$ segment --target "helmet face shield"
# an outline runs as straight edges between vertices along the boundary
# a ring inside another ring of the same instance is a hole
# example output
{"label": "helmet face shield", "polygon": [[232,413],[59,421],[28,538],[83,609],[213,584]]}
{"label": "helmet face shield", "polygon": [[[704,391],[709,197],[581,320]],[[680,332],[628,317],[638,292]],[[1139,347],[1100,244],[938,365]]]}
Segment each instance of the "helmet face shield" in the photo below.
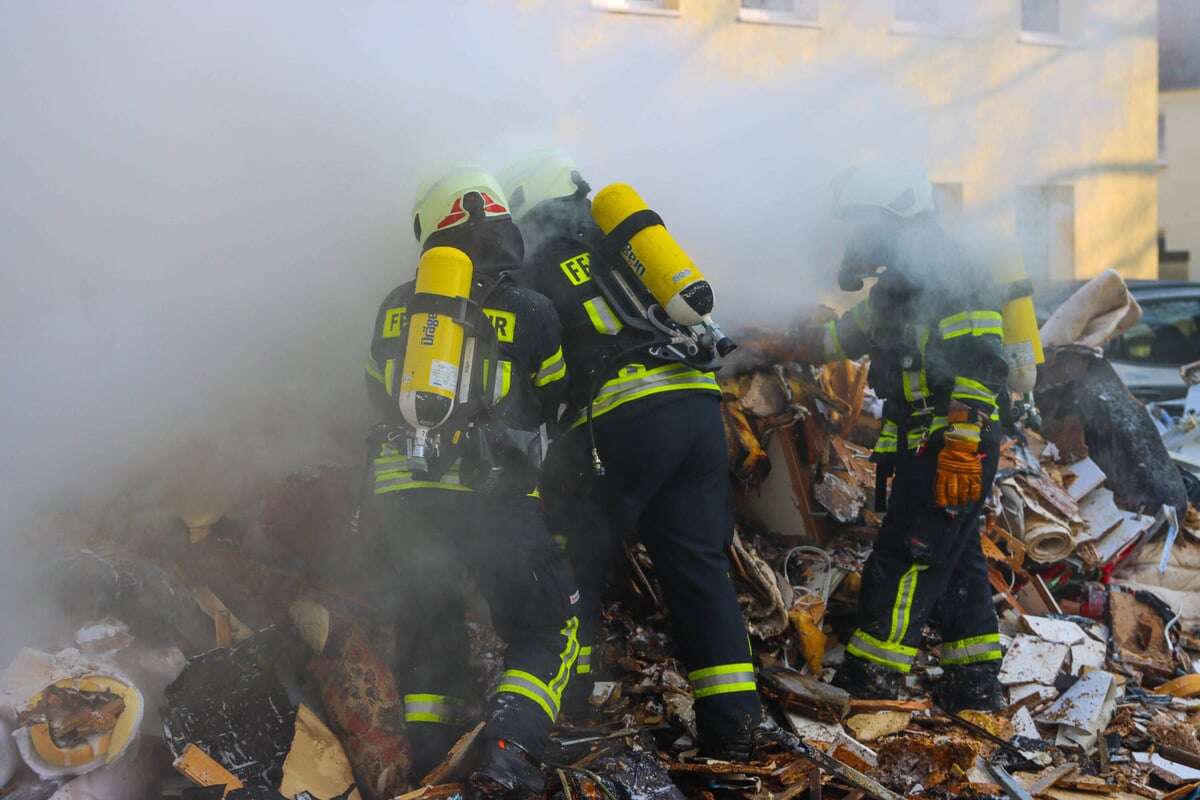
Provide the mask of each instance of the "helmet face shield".
{"label": "helmet face shield", "polygon": [[497,174],[506,195],[509,199],[514,219],[518,222],[541,204],[556,200],[585,198],[590,189],[572,158],[559,150],[547,150],[533,153],[507,166]]}

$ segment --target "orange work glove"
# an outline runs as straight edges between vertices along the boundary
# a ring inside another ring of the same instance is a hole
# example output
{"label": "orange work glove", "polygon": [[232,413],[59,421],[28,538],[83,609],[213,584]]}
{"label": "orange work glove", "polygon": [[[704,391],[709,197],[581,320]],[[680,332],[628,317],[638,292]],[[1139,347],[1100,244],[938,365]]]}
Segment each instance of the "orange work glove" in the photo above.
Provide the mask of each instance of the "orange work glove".
{"label": "orange work glove", "polygon": [[939,454],[934,483],[934,500],[939,507],[954,509],[964,508],[980,500],[982,493],[982,462],[979,456],[980,426],[966,421],[968,414],[964,411],[952,410],[942,449]]}

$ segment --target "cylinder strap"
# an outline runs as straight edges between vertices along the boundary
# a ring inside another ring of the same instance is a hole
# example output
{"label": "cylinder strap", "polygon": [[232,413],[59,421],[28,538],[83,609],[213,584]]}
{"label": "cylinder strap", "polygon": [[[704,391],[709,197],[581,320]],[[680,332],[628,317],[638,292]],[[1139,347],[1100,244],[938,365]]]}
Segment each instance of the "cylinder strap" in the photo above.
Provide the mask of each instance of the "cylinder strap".
{"label": "cylinder strap", "polygon": [[1033,295],[1034,291],[1032,282],[1028,277],[1014,282],[1006,286],[1003,293],[1005,302]]}
{"label": "cylinder strap", "polygon": [[605,237],[605,245],[615,253],[619,253],[622,248],[638,233],[647,228],[657,225],[665,225],[660,215],[649,209],[642,209],[631,214],[616,226]]}

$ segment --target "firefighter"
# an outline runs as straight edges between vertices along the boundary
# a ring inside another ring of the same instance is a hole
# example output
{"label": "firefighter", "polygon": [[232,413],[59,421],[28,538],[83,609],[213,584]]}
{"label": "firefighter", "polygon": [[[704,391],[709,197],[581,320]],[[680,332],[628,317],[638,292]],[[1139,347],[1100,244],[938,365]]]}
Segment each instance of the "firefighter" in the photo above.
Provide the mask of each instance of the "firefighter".
{"label": "firefighter", "polygon": [[[546,463],[543,492],[553,531],[567,534],[567,547],[582,594],[580,652],[574,692],[587,696],[604,586],[629,534],[639,534],[653,560],[671,616],[679,652],[689,672],[701,741],[706,754],[726,758],[747,758],[752,734],[762,715],[747,632],[729,574],[728,550],[733,530],[732,498],[718,384],[713,374],[673,359],[650,356],[648,334],[625,324],[591,276],[602,234],[590,214],[589,188],[569,156],[551,151],[532,155],[499,173],[517,222],[530,245],[524,279],[552,300],[564,325],[563,344],[571,374],[567,405]],[[593,470],[587,420],[589,403],[603,478]]]}
{"label": "firefighter", "polygon": [[392,290],[378,309],[366,371],[369,395],[383,419],[370,436],[370,475],[379,563],[385,568],[398,639],[397,679],[404,692],[406,727],[413,749],[412,777],[420,778],[441,759],[465,729],[464,704],[471,694],[461,569],[470,574],[489,606],[494,626],[507,645],[503,676],[486,704],[486,725],[469,788],[477,796],[523,797],[542,793],[540,774],[533,764],[541,757],[578,654],[576,591],[566,559],[545,528],[535,490],[540,425],[557,411],[567,383],[558,317],[548,299],[516,285],[510,274],[522,263],[523,244],[496,179],[480,169],[459,167],[419,192],[413,212],[414,232],[425,258],[434,247],[452,247],[467,255],[473,268],[469,293],[495,331],[494,345],[498,360],[482,364],[492,402],[468,427],[441,435],[441,448],[413,462],[405,445],[411,432],[397,402],[406,353],[408,309],[414,307],[414,281]]}
{"label": "firefighter", "polygon": [[941,635],[940,661],[945,673],[935,695],[945,709],[996,710],[1004,706],[997,675],[1002,653],[980,537],[983,498],[990,494],[998,460],[1000,403],[1009,401],[999,293],[988,271],[938,226],[930,181],[918,166],[873,161],[847,172],[835,184],[835,212],[850,229],[838,283],[844,291],[862,290],[864,278],[879,275],[866,298],[835,322],[802,327],[782,348],[790,358],[811,363],[870,355],[869,383],[885,401],[884,419],[873,457],[877,464],[877,499],[887,496],[885,520],[863,574],[856,628],[846,647],[846,658],[832,682],[861,698],[894,698],[916,659],[927,621],[936,623]]}

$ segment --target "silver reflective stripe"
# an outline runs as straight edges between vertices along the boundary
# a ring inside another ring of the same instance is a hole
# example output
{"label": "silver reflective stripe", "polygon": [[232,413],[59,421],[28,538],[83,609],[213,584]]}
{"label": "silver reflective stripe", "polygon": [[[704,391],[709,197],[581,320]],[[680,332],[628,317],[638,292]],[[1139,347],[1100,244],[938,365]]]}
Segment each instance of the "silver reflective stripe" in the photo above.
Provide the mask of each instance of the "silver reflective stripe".
{"label": "silver reflective stripe", "polygon": [[462,485],[457,471],[451,470],[435,481],[414,478],[410,471],[403,471],[399,474],[386,477],[375,477],[374,490],[377,495],[412,483],[433,484],[456,487]]}
{"label": "silver reflective stripe", "polygon": [[850,645],[872,655],[881,660],[899,665],[911,666],[915,661],[915,655],[909,655],[883,649],[855,634],[850,641]]}
{"label": "silver reflective stripe", "polygon": [[730,691],[756,691],[756,680],[752,665],[747,664],[716,668],[720,670],[714,673],[710,670],[702,670],[689,674],[689,680],[692,686],[694,697],[698,699],[717,694],[721,694]]}
{"label": "silver reflective stripe", "polygon": [[[682,364],[677,364],[659,368],[630,376],[621,376],[606,383],[593,402],[593,416],[598,416],[632,399],[676,388],[687,388],[710,389],[717,392],[721,391],[718,382],[711,373],[704,373]],[[575,427],[586,421],[586,412],[575,423]]]}
{"label": "silver reflective stripe", "polygon": [[591,659],[592,649],[589,645],[588,647],[581,647],[576,662],[576,672],[579,674],[585,674],[591,672]]}
{"label": "silver reflective stripe", "polygon": [[982,655],[994,652],[998,653],[1001,652],[1001,647],[999,642],[982,642],[961,647],[950,645],[943,645],[942,650],[942,660],[950,660],[965,659],[973,656]]}
{"label": "silver reflective stripe", "polygon": [[585,301],[583,305],[596,331],[605,335],[614,335],[620,332],[624,326],[604,297],[598,296]]}
{"label": "silver reflective stripe", "polygon": [[404,699],[405,716],[407,721],[415,721],[438,722],[450,724],[459,722],[462,718],[462,701],[447,697],[432,695],[406,695]]}
{"label": "silver reflective stripe", "polygon": [[564,373],[565,365],[563,352],[560,346],[556,352],[543,362],[534,376],[534,385],[540,387],[556,380]]}
{"label": "silver reflective stripe", "polygon": [[507,686],[516,686],[538,696],[552,711],[552,716],[557,716],[559,709],[558,699],[540,684],[512,671],[506,671],[502,676],[500,685],[495,693],[504,693]]}

